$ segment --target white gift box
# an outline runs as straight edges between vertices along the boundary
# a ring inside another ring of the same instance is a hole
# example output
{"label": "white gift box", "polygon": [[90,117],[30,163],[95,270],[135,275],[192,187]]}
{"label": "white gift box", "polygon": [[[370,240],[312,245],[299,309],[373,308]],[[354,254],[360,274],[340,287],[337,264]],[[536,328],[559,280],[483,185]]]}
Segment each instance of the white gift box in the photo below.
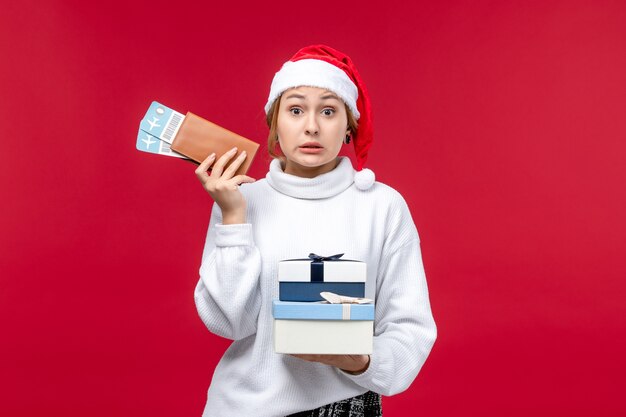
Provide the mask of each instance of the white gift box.
{"label": "white gift box", "polygon": [[373,334],[374,304],[334,304],[307,302],[285,302],[274,299],[273,304],[274,324],[273,328],[274,348],[276,353],[293,354],[371,354],[373,347]]}
{"label": "white gift box", "polygon": [[367,270],[366,263],[360,261],[339,259],[342,254],[326,257],[311,254],[309,259],[294,259],[280,261],[278,267],[279,293],[279,299],[283,301],[321,301],[320,292],[326,291],[354,297],[364,297]]}

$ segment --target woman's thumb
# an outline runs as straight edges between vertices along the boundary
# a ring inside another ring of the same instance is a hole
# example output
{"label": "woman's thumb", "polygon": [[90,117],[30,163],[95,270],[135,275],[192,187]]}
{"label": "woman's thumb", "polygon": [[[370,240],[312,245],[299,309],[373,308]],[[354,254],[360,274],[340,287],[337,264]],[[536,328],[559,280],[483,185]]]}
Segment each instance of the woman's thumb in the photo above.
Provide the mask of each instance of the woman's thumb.
{"label": "woman's thumb", "polygon": [[252,183],[256,181],[256,179],[246,175],[239,175],[236,177],[236,181],[238,185],[244,183]]}

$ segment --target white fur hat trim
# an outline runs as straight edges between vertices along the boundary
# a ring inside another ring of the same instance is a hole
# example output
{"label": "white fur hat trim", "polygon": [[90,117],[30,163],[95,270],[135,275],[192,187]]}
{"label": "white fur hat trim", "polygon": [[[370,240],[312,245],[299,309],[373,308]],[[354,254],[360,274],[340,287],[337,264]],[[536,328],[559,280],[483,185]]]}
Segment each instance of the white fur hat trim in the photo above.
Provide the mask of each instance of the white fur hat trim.
{"label": "white fur hat trim", "polygon": [[358,120],[360,116],[357,106],[358,90],[356,86],[344,71],[334,65],[322,60],[312,59],[302,59],[297,61],[287,61],[275,75],[273,79],[269,95],[268,100],[265,106],[265,113],[267,114],[273,102],[285,91],[290,88],[302,86],[306,86],[317,87],[327,89],[335,93],[343,100],[353,113],[354,117]]}

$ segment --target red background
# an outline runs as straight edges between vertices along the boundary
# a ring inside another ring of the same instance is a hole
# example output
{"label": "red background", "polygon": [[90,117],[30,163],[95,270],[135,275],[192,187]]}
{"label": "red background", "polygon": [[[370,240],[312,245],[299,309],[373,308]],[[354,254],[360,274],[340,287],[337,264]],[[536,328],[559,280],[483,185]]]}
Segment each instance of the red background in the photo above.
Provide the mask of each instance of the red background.
{"label": "red background", "polygon": [[502,1],[389,3],[368,6],[338,2],[164,3],[158,2],[4,2],[0,16],[0,109],[2,132],[0,159],[0,414],[4,416],[200,416],[214,367],[229,342],[207,332],[197,315],[193,295],[212,201],[196,179],[193,164],[134,150],[138,124],[152,99],[185,113],[189,110],[263,144],[250,175],[262,179],[268,166],[263,108],[274,72],[299,48],[310,43],[326,43],[350,54],[366,81],[372,97],[376,138],[368,164],[379,180],[399,190],[407,199],[421,236],[424,259],[439,336],[429,360],[408,392],[384,400],[385,415],[464,416],[537,415],[624,416],[625,329],[626,143],[626,4],[622,1]]}

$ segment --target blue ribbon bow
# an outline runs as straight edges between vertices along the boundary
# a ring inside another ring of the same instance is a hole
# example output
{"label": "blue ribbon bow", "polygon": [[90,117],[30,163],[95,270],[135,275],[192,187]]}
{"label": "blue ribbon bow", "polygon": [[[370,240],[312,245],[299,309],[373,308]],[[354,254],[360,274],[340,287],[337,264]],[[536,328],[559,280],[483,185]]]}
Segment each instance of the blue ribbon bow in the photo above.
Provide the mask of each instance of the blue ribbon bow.
{"label": "blue ribbon bow", "polygon": [[330,256],[327,257],[318,255],[310,252],[309,257],[312,260],[311,265],[311,282],[324,282],[324,270],[323,261],[338,261],[340,257],[344,255],[343,253]]}
{"label": "blue ribbon bow", "polygon": [[326,257],[324,256],[318,255],[314,253],[311,253],[307,256],[314,261],[332,261],[337,260],[342,257],[344,253],[334,255]]}

